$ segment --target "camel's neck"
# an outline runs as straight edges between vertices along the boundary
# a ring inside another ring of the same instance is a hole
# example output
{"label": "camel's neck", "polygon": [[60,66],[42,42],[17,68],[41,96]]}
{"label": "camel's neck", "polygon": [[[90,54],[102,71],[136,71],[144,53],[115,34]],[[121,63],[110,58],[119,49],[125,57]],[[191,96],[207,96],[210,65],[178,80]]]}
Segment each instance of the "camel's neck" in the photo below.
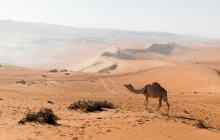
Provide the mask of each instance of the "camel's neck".
{"label": "camel's neck", "polygon": [[130,91],[136,94],[143,94],[143,89],[137,89],[133,88],[128,90],[130,90]]}

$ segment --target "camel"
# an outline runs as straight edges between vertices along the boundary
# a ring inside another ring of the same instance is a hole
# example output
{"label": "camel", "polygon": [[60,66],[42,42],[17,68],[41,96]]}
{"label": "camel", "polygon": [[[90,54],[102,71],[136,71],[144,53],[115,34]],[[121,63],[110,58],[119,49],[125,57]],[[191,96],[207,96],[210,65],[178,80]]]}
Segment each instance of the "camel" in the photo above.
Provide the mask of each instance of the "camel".
{"label": "camel", "polygon": [[159,83],[155,82],[154,83],[145,85],[143,88],[139,89],[134,89],[134,87],[130,84],[125,84],[124,86],[130,91],[136,94],[143,94],[145,97],[144,101],[145,109],[146,110],[148,109],[147,104],[148,106],[148,98],[158,98],[159,100],[159,105],[156,111],[158,111],[162,104],[162,99],[166,102],[168,109],[167,115],[169,115],[169,110],[170,104],[169,106],[167,95],[167,91],[162,87],[161,86]]}

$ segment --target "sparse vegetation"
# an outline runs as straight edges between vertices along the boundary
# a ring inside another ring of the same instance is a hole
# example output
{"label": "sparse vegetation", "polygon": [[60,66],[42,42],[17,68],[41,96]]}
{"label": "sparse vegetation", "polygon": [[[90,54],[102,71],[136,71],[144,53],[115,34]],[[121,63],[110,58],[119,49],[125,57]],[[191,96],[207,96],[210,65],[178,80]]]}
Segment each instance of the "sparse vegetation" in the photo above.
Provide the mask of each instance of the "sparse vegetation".
{"label": "sparse vegetation", "polygon": [[65,75],[70,75],[70,73],[65,73]]}
{"label": "sparse vegetation", "polygon": [[46,75],[42,75],[42,77],[48,77]]}
{"label": "sparse vegetation", "polygon": [[61,72],[68,72],[68,70],[64,69],[64,70],[59,71]]}
{"label": "sparse vegetation", "polygon": [[57,69],[53,69],[53,70],[48,71],[52,73],[57,73],[59,71]]}
{"label": "sparse vegetation", "polygon": [[112,103],[105,101],[97,101],[89,100],[87,101],[85,100],[81,101],[78,101],[71,104],[68,108],[70,110],[80,110],[84,112],[88,112],[103,111],[102,107],[103,108],[105,108],[114,109],[115,107],[116,106]]}
{"label": "sparse vegetation", "polygon": [[18,85],[18,83],[22,84],[26,84],[26,81],[22,80],[16,82]]}
{"label": "sparse vegetation", "polygon": [[34,122],[43,123],[41,124],[45,123],[55,125],[57,124],[57,120],[59,119],[55,114],[54,116],[52,109],[47,108],[44,108],[40,109],[40,111],[36,113],[34,112],[27,113],[25,118],[22,119],[17,123],[21,124],[25,124],[27,122]]}

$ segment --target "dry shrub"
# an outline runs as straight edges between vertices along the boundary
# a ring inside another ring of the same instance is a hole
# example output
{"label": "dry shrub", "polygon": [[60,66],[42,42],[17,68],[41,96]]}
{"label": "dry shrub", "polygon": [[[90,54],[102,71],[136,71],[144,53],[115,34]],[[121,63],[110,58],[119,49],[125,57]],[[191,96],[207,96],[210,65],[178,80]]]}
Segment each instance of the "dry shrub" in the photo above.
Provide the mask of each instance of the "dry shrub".
{"label": "dry shrub", "polygon": [[58,71],[58,69],[54,69],[49,71],[51,73],[57,73]]}
{"label": "dry shrub", "polygon": [[40,110],[40,111],[36,113],[37,112],[31,112],[27,113],[25,118],[21,119],[18,123],[25,124],[25,122],[34,122],[43,123],[41,124],[45,123],[55,125],[57,124],[57,120],[59,120],[59,118],[55,115],[53,113],[52,109],[47,108],[43,108],[41,109]]}
{"label": "dry shrub", "polygon": [[26,84],[27,82],[23,80],[18,81],[15,83],[20,84],[18,83],[22,84]]}
{"label": "dry shrub", "polygon": [[80,100],[78,101],[73,103],[67,108],[70,110],[80,110],[84,112],[88,112],[103,111],[102,107],[103,108],[114,109],[115,107],[116,106],[112,103],[105,101],[95,101],[91,100],[85,101],[86,100],[80,101]]}

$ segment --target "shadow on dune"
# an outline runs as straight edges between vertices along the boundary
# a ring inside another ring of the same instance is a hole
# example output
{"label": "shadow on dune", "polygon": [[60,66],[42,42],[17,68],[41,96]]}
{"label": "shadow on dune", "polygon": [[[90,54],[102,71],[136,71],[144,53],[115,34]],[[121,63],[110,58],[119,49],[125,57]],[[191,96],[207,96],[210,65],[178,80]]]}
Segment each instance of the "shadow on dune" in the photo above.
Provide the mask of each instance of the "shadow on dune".
{"label": "shadow on dune", "polygon": [[155,52],[166,55],[169,55],[171,52],[176,46],[176,44],[153,44],[146,50],[150,52]]}
{"label": "shadow on dune", "polygon": [[145,49],[125,49],[125,51],[126,51],[133,54],[140,53],[158,53],[162,54],[167,55],[171,54],[172,50],[174,50],[177,46],[176,44],[172,43],[173,44],[167,43],[169,44],[152,44],[149,48]]}
{"label": "shadow on dune", "polygon": [[103,69],[98,72],[100,73],[104,73],[108,72],[112,70],[115,70],[117,68],[117,64],[115,64],[111,66]]}

